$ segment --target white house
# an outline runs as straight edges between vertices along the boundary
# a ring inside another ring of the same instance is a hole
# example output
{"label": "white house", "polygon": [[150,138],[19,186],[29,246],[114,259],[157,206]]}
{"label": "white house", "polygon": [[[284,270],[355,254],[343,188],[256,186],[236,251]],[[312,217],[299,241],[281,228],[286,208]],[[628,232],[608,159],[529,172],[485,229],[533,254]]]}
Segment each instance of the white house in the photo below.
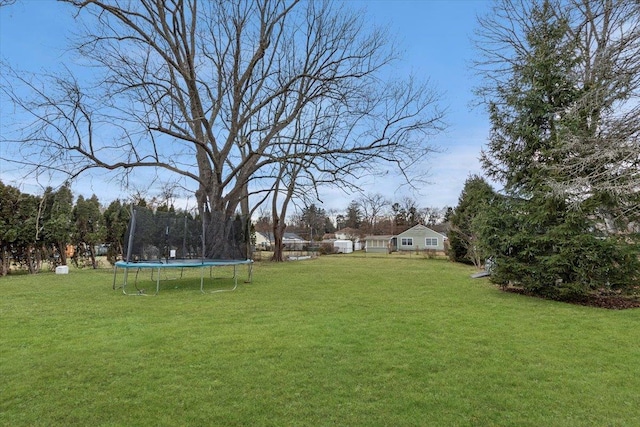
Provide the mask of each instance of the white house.
{"label": "white house", "polygon": [[[283,236],[283,244],[286,249],[293,250],[302,250],[303,246],[306,246],[309,242],[303,239],[295,233],[285,232]],[[257,249],[268,250],[272,250],[272,245],[274,244],[275,240],[272,232],[256,232],[256,242],[255,244]]]}

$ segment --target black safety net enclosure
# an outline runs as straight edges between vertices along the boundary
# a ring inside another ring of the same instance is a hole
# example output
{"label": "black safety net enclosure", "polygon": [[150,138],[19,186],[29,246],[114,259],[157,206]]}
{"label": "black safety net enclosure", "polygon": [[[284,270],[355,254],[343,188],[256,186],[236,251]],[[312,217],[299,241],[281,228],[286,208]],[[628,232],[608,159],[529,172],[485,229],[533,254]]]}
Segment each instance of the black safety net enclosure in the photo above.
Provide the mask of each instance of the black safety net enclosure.
{"label": "black safety net enclosure", "polygon": [[202,215],[193,215],[184,211],[154,211],[145,207],[134,207],[132,213],[125,240],[125,262],[153,261],[160,262],[169,262],[173,260],[203,260],[207,259],[228,260],[246,260],[248,256],[248,242],[250,237],[248,231],[248,222],[240,216],[232,219],[226,219],[222,213],[212,212],[206,212],[203,219]]}
{"label": "black safety net enclosure", "polygon": [[245,260],[250,258],[249,250],[250,242],[250,223],[249,218],[238,215],[230,219],[225,217],[224,213],[213,211],[204,215],[210,219],[204,223],[205,227],[205,239],[204,252],[205,258],[212,259],[236,259]]}

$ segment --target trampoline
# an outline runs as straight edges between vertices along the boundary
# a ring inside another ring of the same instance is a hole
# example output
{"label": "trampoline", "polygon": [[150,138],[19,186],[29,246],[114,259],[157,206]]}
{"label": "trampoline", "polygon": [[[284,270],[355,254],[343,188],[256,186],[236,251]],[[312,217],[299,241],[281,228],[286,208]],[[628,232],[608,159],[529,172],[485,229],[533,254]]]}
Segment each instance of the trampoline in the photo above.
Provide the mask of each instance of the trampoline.
{"label": "trampoline", "polygon": [[[120,287],[125,295],[151,295],[138,285],[140,272],[145,269],[151,271],[151,281],[155,283],[155,295],[159,294],[162,274],[171,269],[180,270],[180,278],[185,268],[200,268],[200,291],[205,294],[205,269],[209,268],[209,278],[213,279],[213,268],[233,267],[233,288],[208,291],[213,293],[237,290],[238,283],[238,266],[247,265],[247,283],[252,282],[252,260],[246,257],[247,223],[240,218],[212,223],[185,213],[167,212],[154,212],[146,208],[135,207],[132,212],[125,243],[126,258],[114,264],[113,289],[117,288],[118,269],[123,270],[123,279]],[[245,255],[245,258],[233,258],[211,257],[215,255]],[[135,277],[132,285],[129,280],[130,270],[135,270]],[[209,213],[209,218],[216,218]],[[209,235],[210,244],[206,242]]]}

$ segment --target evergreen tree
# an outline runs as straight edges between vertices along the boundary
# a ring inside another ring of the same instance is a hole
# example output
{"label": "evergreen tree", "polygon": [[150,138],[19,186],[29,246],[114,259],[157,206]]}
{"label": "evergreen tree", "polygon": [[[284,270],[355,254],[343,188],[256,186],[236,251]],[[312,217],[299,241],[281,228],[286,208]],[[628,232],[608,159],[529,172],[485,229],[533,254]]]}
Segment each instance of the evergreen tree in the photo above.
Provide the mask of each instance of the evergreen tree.
{"label": "evergreen tree", "polygon": [[9,274],[11,262],[27,269],[33,274],[40,270],[39,262],[42,258],[37,242],[38,229],[37,231],[39,198],[26,194],[21,193],[17,188],[5,185],[0,181],[0,277]]}
{"label": "evergreen tree", "polygon": [[336,228],[332,221],[330,217],[327,216],[325,219],[325,224],[324,229],[325,233],[335,233],[336,229]]}
{"label": "evergreen tree", "polygon": [[554,153],[562,142],[560,135],[563,127],[571,124],[562,122],[559,113],[572,107],[579,96],[573,77],[576,64],[575,45],[567,36],[569,30],[567,17],[558,16],[547,0],[540,4],[536,3],[531,10],[529,27],[525,29],[525,50],[519,52],[513,60],[508,78],[498,83],[495,89],[496,97],[490,101],[488,106],[492,128],[487,150],[483,151],[481,159],[484,168],[490,177],[504,183],[505,189],[509,194],[530,198],[535,193],[544,193],[547,180],[546,164],[555,163]]}
{"label": "evergreen tree", "polygon": [[400,205],[401,204],[396,202],[391,205],[391,209],[393,217],[394,225],[406,228],[406,226],[408,223],[407,216],[407,212],[405,208]]}
{"label": "evergreen tree", "polygon": [[299,234],[305,234],[308,229],[308,236],[309,240],[317,240],[321,239],[325,232],[325,219],[327,216],[325,210],[317,207],[313,203],[302,210],[300,217],[299,226],[302,230]]}
{"label": "evergreen tree", "polygon": [[112,265],[119,259],[123,258],[123,254],[127,228],[130,218],[130,211],[128,206],[121,203],[120,200],[114,200],[103,213],[105,228],[105,233],[104,242],[108,245],[107,254],[107,259]]}
{"label": "evergreen tree", "polygon": [[353,199],[348,206],[345,217],[345,222],[344,226],[355,229],[359,229],[361,225],[362,221],[362,212],[359,203]]}
{"label": "evergreen tree", "polygon": [[484,256],[478,244],[478,236],[472,225],[474,219],[479,213],[488,208],[488,204],[495,194],[492,187],[487,183],[485,179],[477,175],[473,175],[467,179],[459,199],[458,204],[449,216],[450,224],[450,229],[448,234],[449,240],[449,258],[456,262],[473,263],[476,267],[480,267],[484,261]]}
{"label": "evergreen tree", "polygon": [[14,221],[19,192],[16,188],[4,185],[0,180],[0,270],[0,276],[4,276],[8,274],[10,265],[12,244],[14,243],[17,237],[17,232]]}
{"label": "evergreen tree", "polygon": [[[610,286],[627,287],[637,283],[638,274],[633,271],[639,262],[632,249],[621,241],[603,240],[593,232],[598,227],[590,220],[598,206],[591,200],[583,203],[580,210],[569,209],[567,200],[552,191],[548,182],[562,178],[551,174],[562,174],[562,168],[549,168],[562,162],[559,153],[568,135],[580,133],[584,121],[575,120],[576,114],[563,114],[578,108],[582,93],[576,71],[580,59],[567,14],[556,4],[546,0],[519,11],[526,13],[526,21],[522,27],[523,37],[509,63],[507,78],[497,79],[489,109],[492,130],[487,150],[482,155],[483,165],[489,176],[503,183],[507,197],[494,199],[491,208],[476,216],[471,225],[480,236],[483,250],[491,254],[494,260],[492,279],[501,284],[515,283],[537,293],[555,297],[584,293],[592,289]],[[508,7],[513,7],[513,3],[505,2]]]}
{"label": "evergreen tree", "polygon": [[78,267],[78,259],[88,255],[92,268],[96,269],[97,267],[95,246],[101,243],[104,236],[104,232],[103,217],[100,211],[100,204],[97,196],[93,195],[90,199],[85,200],[83,196],[79,196],[73,210],[73,223],[74,227],[73,238],[73,242],[76,248],[73,259],[74,264]]}
{"label": "evergreen tree", "polygon": [[55,250],[60,258],[60,265],[67,265],[67,245],[71,242],[72,228],[72,220],[73,196],[69,185],[65,184],[54,192],[49,188],[45,193],[46,202],[47,207],[45,211],[44,226],[43,232],[47,246],[52,246]]}
{"label": "evergreen tree", "polygon": [[582,213],[566,209],[564,203],[556,198],[549,198],[539,205],[528,200],[496,195],[488,206],[473,219],[472,227],[478,233],[481,250],[491,255],[494,262],[491,269],[491,280],[503,286],[515,284],[537,294],[558,299],[571,298],[595,289],[624,290],[637,283],[637,273],[640,266],[636,248],[614,239],[608,239],[594,232]]}

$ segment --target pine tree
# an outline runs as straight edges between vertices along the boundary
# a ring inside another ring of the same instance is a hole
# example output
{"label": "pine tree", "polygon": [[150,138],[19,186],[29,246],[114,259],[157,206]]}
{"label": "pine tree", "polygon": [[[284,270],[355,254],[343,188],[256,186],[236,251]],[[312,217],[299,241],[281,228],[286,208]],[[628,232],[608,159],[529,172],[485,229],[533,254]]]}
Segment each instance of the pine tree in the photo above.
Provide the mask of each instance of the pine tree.
{"label": "pine tree", "polygon": [[489,104],[489,111],[492,127],[488,149],[483,151],[481,159],[484,168],[490,177],[504,183],[505,189],[509,194],[531,198],[536,192],[544,192],[547,179],[545,165],[555,162],[554,154],[561,141],[562,128],[571,124],[563,123],[559,113],[570,108],[580,95],[572,78],[578,60],[575,55],[575,46],[571,40],[567,40],[568,22],[566,18],[558,17],[547,0],[539,5],[535,4],[530,12],[531,22],[525,33],[526,49],[518,53],[511,66],[509,78],[498,84],[495,90],[497,95]]}
{"label": "pine tree", "polygon": [[73,242],[76,247],[73,259],[74,264],[78,266],[79,259],[88,255],[92,268],[97,269],[96,250],[96,245],[102,242],[105,232],[103,224],[103,216],[100,211],[100,204],[97,196],[93,195],[90,199],[85,200],[83,196],[79,196],[73,209],[73,224],[74,228],[73,235]]}
{"label": "pine tree", "polygon": [[476,232],[472,227],[472,223],[475,217],[483,210],[487,208],[489,201],[493,198],[494,194],[493,188],[489,185],[485,179],[476,175],[472,175],[466,180],[461,194],[459,198],[458,204],[449,217],[451,228],[448,233],[449,243],[449,258],[456,262],[473,263],[476,267],[480,267],[484,261],[484,255],[478,245]]}
{"label": "pine tree", "polygon": [[[637,266],[638,260],[630,246],[612,239],[605,240],[596,233],[597,227],[591,220],[594,212],[600,205],[588,199],[578,210],[570,209],[564,197],[552,191],[549,182],[562,179],[563,170],[560,166],[563,157],[559,156],[568,136],[582,132],[585,121],[575,119],[580,115],[564,113],[578,109],[583,91],[576,71],[581,59],[569,23],[568,15],[555,3],[545,0],[525,9],[526,21],[521,21],[523,36],[509,64],[507,78],[497,79],[489,109],[492,126],[490,141],[482,156],[483,165],[489,176],[503,183],[506,196],[494,198],[491,207],[474,218],[472,227],[480,237],[482,249],[491,254],[494,260],[492,279],[499,284],[516,284],[536,293],[559,298],[582,294],[592,289],[606,287],[628,287],[638,282]],[[506,6],[515,7],[509,1]]]}

